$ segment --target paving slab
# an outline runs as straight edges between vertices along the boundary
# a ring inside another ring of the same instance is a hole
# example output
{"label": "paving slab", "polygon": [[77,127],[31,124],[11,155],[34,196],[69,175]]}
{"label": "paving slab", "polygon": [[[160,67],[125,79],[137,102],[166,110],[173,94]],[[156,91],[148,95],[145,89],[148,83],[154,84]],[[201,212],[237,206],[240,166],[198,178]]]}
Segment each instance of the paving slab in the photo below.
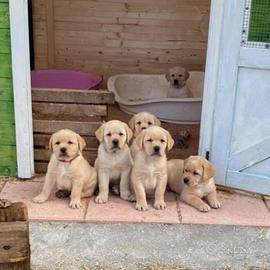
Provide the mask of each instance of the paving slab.
{"label": "paving slab", "polygon": [[171,223],[169,224],[179,223],[179,219],[176,198],[173,193],[167,193],[165,199],[167,206],[165,210],[157,210],[153,208],[153,199],[148,199],[148,203],[149,209],[146,211],[137,211],[135,208],[135,203],[126,202],[114,195],[110,195],[109,200],[106,204],[96,204],[93,197],[89,202],[88,209],[85,220],[86,222],[107,223],[140,223],[138,222],[147,223]]}
{"label": "paving slab", "polygon": [[180,208],[181,213],[182,223],[187,224],[217,224],[232,225],[255,226],[270,226],[270,214],[261,198],[250,196],[241,195],[236,193],[226,192],[219,192],[218,193],[220,201],[222,205],[220,209],[211,209],[209,212],[205,213],[200,212],[194,208],[182,202],[179,202]]}
{"label": "paving slab", "polygon": [[270,196],[264,196],[264,201],[270,213]]}
{"label": "paving slab", "polygon": [[6,182],[0,181],[0,193],[3,188]]}
{"label": "paving slab", "polygon": [[35,196],[39,194],[42,188],[43,184],[42,182],[28,182],[8,182],[4,187],[1,193],[1,198],[8,199],[13,202],[25,202],[28,207],[29,220],[34,221],[66,221],[83,222],[84,215],[88,200],[84,199],[83,202],[84,209],[71,209],[68,204],[70,199],[59,199],[55,197],[53,192],[49,200],[42,204],[37,204],[32,202],[32,200]]}

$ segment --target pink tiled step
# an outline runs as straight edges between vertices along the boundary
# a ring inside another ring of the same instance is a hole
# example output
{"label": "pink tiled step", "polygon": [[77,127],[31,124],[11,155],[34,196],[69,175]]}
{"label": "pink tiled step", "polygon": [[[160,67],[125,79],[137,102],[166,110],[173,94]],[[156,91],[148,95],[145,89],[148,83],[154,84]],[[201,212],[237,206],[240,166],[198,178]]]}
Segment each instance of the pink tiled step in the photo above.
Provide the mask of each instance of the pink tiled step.
{"label": "pink tiled step", "polygon": [[180,206],[182,218],[182,223],[189,224],[216,224],[233,225],[256,226],[270,226],[270,214],[264,203],[262,199],[244,195],[240,195],[236,193],[223,192],[219,192],[219,199],[223,206],[219,209],[212,209],[207,213],[203,213],[199,212],[194,208],[184,203],[180,202]]}

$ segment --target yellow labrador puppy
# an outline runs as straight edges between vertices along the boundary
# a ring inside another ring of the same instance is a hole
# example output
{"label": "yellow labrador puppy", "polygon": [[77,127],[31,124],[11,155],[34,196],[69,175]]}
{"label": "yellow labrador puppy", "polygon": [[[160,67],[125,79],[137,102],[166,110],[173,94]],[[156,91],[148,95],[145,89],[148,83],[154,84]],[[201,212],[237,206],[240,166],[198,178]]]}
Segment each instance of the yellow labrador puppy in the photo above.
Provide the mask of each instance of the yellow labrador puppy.
{"label": "yellow labrador puppy", "polygon": [[132,167],[133,161],[130,152],[128,144],[132,137],[132,132],[128,125],[120,121],[116,120],[112,120],[105,123],[97,130],[95,134],[100,143],[98,150],[98,156],[95,162],[95,168],[97,169],[98,175],[99,194],[96,198],[96,203],[105,203],[108,201],[109,189],[109,184],[120,185],[120,197],[125,200],[129,200],[130,194],[130,172]]}
{"label": "yellow labrador puppy", "polygon": [[59,197],[64,194],[70,194],[70,208],[82,208],[81,198],[92,196],[95,190],[97,183],[97,174],[95,169],[89,165],[89,164],[84,158],[81,151],[85,148],[86,144],[83,138],[79,135],[72,131],[67,129],[63,129],[53,134],[50,139],[49,144],[49,149],[53,151],[48,167],[43,188],[40,194],[33,199],[34,202],[39,203],[45,202],[49,197],[56,184],[58,191],[56,194]]}
{"label": "yellow labrador puppy", "polygon": [[170,82],[170,86],[167,90],[167,97],[170,98],[183,98],[192,97],[192,94],[186,83],[190,75],[188,71],[185,68],[176,66],[176,67],[171,68],[167,74],[166,75],[166,79]]}
{"label": "yellow labrador puppy", "polygon": [[136,138],[136,142],[139,148],[139,152],[136,154],[132,171],[131,176],[132,185],[135,193],[136,201],[136,209],[142,211],[147,210],[148,208],[146,197],[149,196],[154,195],[155,199],[154,206],[157,209],[163,209],[167,206],[164,201],[164,195],[167,183],[167,167],[166,150],[170,150],[173,146],[174,142],[169,132],[162,128],[157,126],[152,126],[141,132]]}
{"label": "yellow labrador puppy", "polygon": [[[154,115],[150,113],[146,112],[140,112],[132,117],[129,122],[129,127],[132,129],[133,133],[133,137],[136,138],[141,131],[151,126],[160,126],[161,124],[160,120]],[[139,149],[134,139],[133,141],[130,148],[133,159],[139,150]]]}
{"label": "yellow labrador puppy", "polygon": [[[215,172],[214,167],[209,161],[202,157],[198,156],[192,156],[185,160],[175,159],[167,161],[168,173],[168,187],[173,191],[181,195],[180,196],[181,200],[203,212],[207,212],[210,210],[210,206],[213,208],[220,208],[221,205],[217,198],[217,194],[214,179]],[[209,205],[201,199],[205,197]]]}

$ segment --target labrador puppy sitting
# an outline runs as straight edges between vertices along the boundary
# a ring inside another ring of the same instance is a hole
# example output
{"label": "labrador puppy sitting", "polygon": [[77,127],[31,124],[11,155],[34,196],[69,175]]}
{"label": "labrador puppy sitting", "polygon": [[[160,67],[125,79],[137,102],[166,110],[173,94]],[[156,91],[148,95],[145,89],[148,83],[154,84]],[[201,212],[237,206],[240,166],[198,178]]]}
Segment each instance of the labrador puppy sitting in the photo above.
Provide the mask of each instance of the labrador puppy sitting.
{"label": "labrador puppy sitting", "polygon": [[130,148],[133,159],[139,150],[137,143],[136,144],[135,139],[141,131],[151,126],[160,126],[161,124],[160,120],[154,115],[148,112],[140,112],[132,117],[129,122],[129,126],[133,132],[133,134],[134,140],[133,140]]}
{"label": "labrador puppy sitting", "polygon": [[130,172],[132,167],[133,161],[130,152],[128,144],[132,137],[132,132],[128,125],[120,121],[116,120],[112,120],[103,124],[96,132],[96,136],[100,143],[98,150],[98,156],[95,162],[95,168],[97,169],[98,175],[99,194],[96,198],[96,203],[105,203],[108,201],[109,189],[109,184],[120,185],[120,197],[125,200],[129,200],[130,194]]}
{"label": "labrador puppy sitting", "polygon": [[170,82],[170,86],[167,90],[167,97],[170,98],[183,98],[192,97],[192,94],[186,83],[190,75],[188,71],[185,68],[176,66],[176,67],[171,68],[167,74],[166,75],[166,79]]}
{"label": "labrador puppy sitting", "polygon": [[83,158],[82,151],[86,145],[85,140],[79,135],[72,131],[67,129],[63,129],[53,134],[50,139],[49,144],[49,149],[53,151],[48,167],[43,188],[40,194],[33,199],[34,202],[39,203],[45,202],[49,197],[56,184],[58,190],[56,193],[57,197],[64,195],[70,195],[70,208],[82,208],[81,198],[92,196],[95,190],[97,183],[97,174],[95,169],[89,165],[89,163]]}
{"label": "labrador puppy sitting", "polygon": [[[199,156],[192,156],[185,160],[181,160],[177,159],[169,160],[167,164],[168,170],[168,187],[173,191],[179,194],[181,200],[203,212],[207,212],[210,210],[210,206],[213,208],[220,208],[221,205],[217,198],[216,187],[214,181],[215,172],[213,164],[204,158]],[[202,200],[202,198],[205,198],[209,205]]]}
{"label": "labrador puppy sitting", "polygon": [[131,175],[132,186],[134,190],[136,199],[136,209],[142,211],[147,210],[148,208],[146,197],[151,195],[155,197],[154,207],[157,209],[163,209],[167,206],[164,201],[164,195],[167,183],[167,167],[166,150],[170,150],[173,146],[174,142],[169,132],[162,128],[157,126],[152,126],[142,131],[135,139],[140,151],[135,156],[134,164]]}

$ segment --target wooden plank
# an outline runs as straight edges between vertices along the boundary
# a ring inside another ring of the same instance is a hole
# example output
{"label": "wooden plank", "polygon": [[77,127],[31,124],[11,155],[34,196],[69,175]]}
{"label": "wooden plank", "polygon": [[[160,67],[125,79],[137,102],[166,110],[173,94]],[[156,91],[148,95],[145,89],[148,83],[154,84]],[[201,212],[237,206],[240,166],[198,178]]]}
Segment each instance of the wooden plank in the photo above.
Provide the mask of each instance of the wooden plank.
{"label": "wooden plank", "polygon": [[[73,90],[53,89],[32,89],[32,100],[35,102],[40,102],[44,101],[49,102],[70,103],[93,104],[110,104],[114,103],[114,95],[113,93],[108,91],[109,90],[92,90],[88,91],[82,90]],[[63,94],[63,91],[65,91],[65,94]]]}
{"label": "wooden plank", "polygon": [[54,24],[54,1],[52,0],[47,0],[46,3],[46,14],[47,38],[48,44],[47,42],[48,54],[48,62],[49,68],[54,68],[55,48],[55,43]]}
{"label": "wooden plank", "polygon": [[9,28],[10,24],[9,26],[9,10],[8,3],[0,3],[0,28]]}
{"label": "wooden plank", "polygon": [[1,222],[0,225],[1,230],[0,233],[0,241],[1,245],[0,254],[0,263],[14,263],[24,261],[28,259],[30,255],[30,247],[28,241],[28,226],[27,222],[21,222]]}
{"label": "wooden plank", "polygon": [[10,30],[8,29],[0,29],[0,53],[10,54],[11,53],[10,38]]}
{"label": "wooden plank", "polygon": [[[42,147],[46,149],[48,149],[49,140],[51,135],[43,134],[34,134],[34,146],[37,147]],[[97,148],[98,146],[98,142],[96,138],[97,137],[91,136],[93,137],[87,136],[83,136],[86,142],[86,148]]]}
{"label": "wooden plank", "polygon": [[17,167],[15,166],[1,166],[0,164],[0,176],[15,176],[13,177],[17,176]]}
{"label": "wooden plank", "polygon": [[[46,149],[35,149],[34,152],[34,157],[35,161],[39,161],[43,162],[45,161],[49,161],[50,159],[51,153],[52,155],[51,151],[50,151]],[[97,156],[97,149],[93,149],[91,150],[85,150],[83,151],[83,155],[89,162],[93,164],[93,162]]]}
{"label": "wooden plank", "polygon": [[[33,119],[52,119],[51,116],[55,120],[59,119],[60,120],[71,120],[78,119],[76,120],[81,121],[84,119],[89,121],[92,117],[99,116],[103,116],[103,117],[107,116],[107,105],[95,105],[73,104],[67,104],[36,102],[32,102]],[[100,120],[100,118],[97,120],[96,121]]]}
{"label": "wooden plank", "polygon": [[33,123],[33,128],[34,132],[44,133],[47,134],[51,134],[61,129],[70,129],[82,135],[94,136],[94,134],[97,129],[100,125],[102,123],[96,122],[91,123],[87,122],[82,122],[62,121],[58,121],[38,120],[34,120]]}
{"label": "wooden plank", "polygon": [[[17,203],[12,203],[9,207],[5,208],[0,208],[0,220],[0,225],[3,225],[3,232],[5,232],[5,228],[7,233],[10,230],[4,224],[10,223],[10,222],[21,221],[28,221],[28,212],[26,204],[25,204],[21,202],[15,202]],[[20,229],[20,228],[28,229],[26,225],[26,227],[22,224],[28,224],[21,222],[17,222],[19,231]],[[3,224],[1,222],[6,222]],[[23,229],[21,230],[24,231]]]}
{"label": "wooden plank", "polygon": [[0,165],[3,166],[16,166],[17,162],[16,153],[16,147],[14,146],[0,145]]}
{"label": "wooden plank", "polygon": [[11,63],[11,55],[9,54],[1,54],[0,52],[0,77],[7,78],[11,78],[12,74]]}
{"label": "wooden plank", "polygon": [[[15,146],[16,144],[16,143],[15,124],[9,123],[0,123],[0,145],[4,145]],[[1,164],[1,159],[0,161],[0,166]]]}
{"label": "wooden plank", "polygon": [[0,101],[4,100],[5,101],[12,101],[13,99],[13,94],[12,83],[12,79],[10,78],[0,78]]}
{"label": "wooden plank", "polygon": [[0,101],[0,123],[15,123],[14,108],[14,106],[13,101]]}

